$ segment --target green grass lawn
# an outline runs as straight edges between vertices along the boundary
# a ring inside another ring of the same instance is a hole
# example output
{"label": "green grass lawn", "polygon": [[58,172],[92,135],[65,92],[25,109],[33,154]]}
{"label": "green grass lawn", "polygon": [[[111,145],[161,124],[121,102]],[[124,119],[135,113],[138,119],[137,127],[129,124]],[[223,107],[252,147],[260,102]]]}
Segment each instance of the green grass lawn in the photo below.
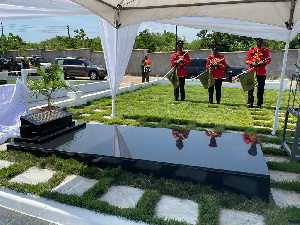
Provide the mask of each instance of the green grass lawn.
{"label": "green grass lawn", "polygon": [[[124,171],[120,168],[113,168],[101,169],[88,166],[73,159],[62,159],[54,155],[46,157],[38,157],[30,154],[17,151],[1,151],[0,159],[10,160],[18,163],[0,170],[0,185],[19,191],[46,197],[64,203],[108,214],[117,215],[133,220],[156,224],[186,224],[178,221],[167,221],[154,217],[154,207],[161,195],[166,195],[193,200],[199,204],[199,224],[218,224],[218,216],[221,208],[241,210],[259,214],[265,216],[265,223],[275,225],[294,223],[300,223],[300,208],[290,207],[283,209],[276,206],[272,199],[268,204],[257,198],[250,199],[240,195],[225,191],[217,191],[208,186],[201,186],[195,184],[140,174],[134,174]],[[283,91],[279,117],[279,122],[276,137],[270,137],[274,116],[278,92],[274,90],[265,90],[265,102],[262,109],[254,108],[250,109],[246,108],[246,101],[247,93],[240,89],[232,88],[223,88],[221,104],[208,105],[208,92],[200,86],[186,86],[186,101],[173,102],[173,87],[167,85],[155,85],[142,88],[136,91],[122,94],[116,97],[116,117],[112,119],[104,118],[111,115],[111,98],[104,98],[79,107],[64,109],[73,115],[73,119],[84,122],[97,121],[106,124],[118,124],[134,126],[190,129],[191,130],[204,130],[208,128],[223,132],[227,130],[257,134],[260,142],[280,144],[286,107],[288,99],[288,92]],[[132,209],[120,209],[98,199],[111,185],[126,185],[143,189],[147,191],[140,200],[136,208]],[[81,196],[70,196],[50,191],[51,189],[64,179],[67,174],[79,174],[88,178],[98,179],[99,181],[96,185]],[[8,180],[31,166],[52,169],[58,172],[54,177],[44,184],[32,185],[9,183]],[[267,162],[269,169],[296,173],[300,173],[300,161],[279,163],[275,162]],[[271,186],[300,193],[300,182],[276,182],[272,181]],[[262,147],[263,154],[268,155],[288,156],[283,150],[271,147]],[[292,139],[297,120],[290,115],[287,135],[287,139]],[[86,117],[82,114],[91,114]]]}
{"label": "green grass lawn", "polygon": [[[173,90],[170,85],[156,85],[151,87],[142,88],[137,91],[116,96],[116,118],[109,120],[103,118],[104,115],[109,116],[111,113],[111,98],[102,99],[101,101],[91,101],[89,105],[68,109],[68,112],[72,113],[74,118],[84,121],[92,120],[102,122],[106,124],[125,124],[137,126],[148,126],[171,127],[175,124],[185,125],[190,129],[197,129],[197,127],[209,128],[223,127],[227,129],[242,130],[240,131],[252,130],[270,134],[270,128],[272,128],[277,96],[277,91],[266,91],[265,98],[265,108],[261,109],[250,109],[246,108],[246,101],[247,93],[237,88],[223,88],[221,103],[220,105],[215,104],[211,105],[208,104],[208,92],[199,86],[186,86],[186,101],[173,102]],[[288,92],[283,92],[280,113],[284,115],[288,97]],[[268,128],[266,129],[254,129],[256,125]],[[107,111],[99,112],[92,111],[95,109],[102,109]],[[81,115],[85,113],[92,114],[88,118]],[[283,123],[279,123],[278,130],[282,130]],[[150,125],[152,122],[159,122],[155,125]],[[134,119],[135,121],[127,120]]]}

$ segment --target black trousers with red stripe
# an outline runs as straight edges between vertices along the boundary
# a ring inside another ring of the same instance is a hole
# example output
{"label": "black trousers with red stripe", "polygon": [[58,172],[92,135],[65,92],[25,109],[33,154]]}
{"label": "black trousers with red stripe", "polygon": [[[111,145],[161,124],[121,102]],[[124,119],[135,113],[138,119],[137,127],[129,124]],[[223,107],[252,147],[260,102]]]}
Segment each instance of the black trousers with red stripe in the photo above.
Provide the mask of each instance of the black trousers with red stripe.
{"label": "black trousers with red stripe", "polygon": [[[266,75],[257,75],[257,81],[258,85],[257,90],[257,105],[260,106],[263,104],[264,87],[265,85]],[[252,89],[248,91],[248,99],[247,104],[248,104],[253,106],[254,100],[254,89]]]}
{"label": "black trousers with red stripe", "polygon": [[217,103],[220,103],[221,97],[221,90],[222,82],[222,78],[217,78],[219,79],[215,79],[215,84],[211,86],[208,90],[209,96],[209,103],[213,103],[213,99],[214,89],[216,90],[216,99]]}
{"label": "black trousers with red stripe", "polygon": [[179,87],[175,88],[174,89],[174,100],[178,100],[179,96],[179,89],[180,91],[181,99],[182,101],[185,100],[185,77],[178,77],[179,79],[180,84]]}

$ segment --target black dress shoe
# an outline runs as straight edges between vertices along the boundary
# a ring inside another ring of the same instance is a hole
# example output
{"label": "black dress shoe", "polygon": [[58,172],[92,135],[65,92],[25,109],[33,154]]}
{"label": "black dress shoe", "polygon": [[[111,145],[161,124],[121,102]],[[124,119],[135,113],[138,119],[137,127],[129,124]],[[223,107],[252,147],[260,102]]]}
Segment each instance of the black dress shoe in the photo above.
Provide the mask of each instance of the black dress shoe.
{"label": "black dress shoe", "polygon": [[247,104],[248,109],[249,108],[253,108],[253,104]]}
{"label": "black dress shoe", "polygon": [[174,101],[178,101],[178,99],[174,99]]}
{"label": "black dress shoe", "polygon": [[220,104],[220,101],[217,101],[217,104]]}
{"label": "black dress shoe", "polygon": [[262,107],[263,106],[259,105],[256,107],[261,109]]}
{"label": "black dress shoe", "polygon": [[181,99],[181,101],[185,101],[185,99]]}

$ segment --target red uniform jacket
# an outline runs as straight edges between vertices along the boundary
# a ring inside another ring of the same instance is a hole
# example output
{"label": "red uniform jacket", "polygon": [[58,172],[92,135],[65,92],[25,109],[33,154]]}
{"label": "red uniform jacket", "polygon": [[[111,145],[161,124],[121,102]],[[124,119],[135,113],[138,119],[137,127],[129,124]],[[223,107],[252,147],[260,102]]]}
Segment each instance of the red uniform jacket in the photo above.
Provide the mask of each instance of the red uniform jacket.
{"label": "red uniform jacket", "polygon": [[[218,68],[214,69],[212,69],[212,74],[214,79],[222,78],[224,76],[223,69],[226,69],[227,65],[225,61],[225,59],[223,55],[215,54],[217,55],[211,54],[213,55],[209,55],[207,59],[206,68],[208,69],[211,64],[215,62],[218,62],[219,64]],[[221,60],[222,59],[224,60]],[[219,61],[220,60],[222,61]]]}
{"label": "red uniform jacket", "polygon": [[248,70],[254,69],[255,70],[257,75],[266,75],[266,72],[265,65],[263,65],[256,67],[254,67],[250,64],[253,62],[259,62],[263,61],[267,64],[269,64],[271,61],[268,49],[266,48],[261,48],[253,47],[255,48],[250,48],[247,54],[245,62],[248,66],[249,64],[249,68]]}
{"label": "red uniform jacket", "polygon": [[183,139],[187,139],[189,135],[190,131],[191,130],[184,130],[172,129],[172,133],[173,137],[177,139],[177,140],[185,138]]}
{"label": "red uniform jacket", "polygon": [[205,131],[206,136],[213,137],[221,137],[222,136],[222,132],[217,132]]}
{"label": "red uniform jacket", "polygon": [[258,143],[257,136],[252,134],[246,134],[244,133],[242,134],[244,142],[251,145],[254,144]]}
{"label": "red uniform jacket", "polygon": [[172,55],[171,62],[171,66],[173,67],[175,66],[174,61],[176,61],[181,58],[185,60],[175,68],[179,69],[178,70],[178,77],[184,77],[188,74],[184,67],[186,65],[190,65],[191,63],[189,55],[184,51],[180,52],[177,52]]}

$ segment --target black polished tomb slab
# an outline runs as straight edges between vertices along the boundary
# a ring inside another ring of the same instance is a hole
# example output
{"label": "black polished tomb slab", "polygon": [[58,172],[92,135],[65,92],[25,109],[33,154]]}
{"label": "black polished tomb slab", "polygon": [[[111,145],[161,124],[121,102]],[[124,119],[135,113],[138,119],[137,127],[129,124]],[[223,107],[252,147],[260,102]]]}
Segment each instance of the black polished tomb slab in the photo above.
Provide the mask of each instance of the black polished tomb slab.
{"label": "black polished tomb slab", "polygon": [[27,151],[54,153],[62,156],[67,155],[74,156],[88,163],[92,163],[101,167],[121,165],[126,170],[138,173],[138,172],[149,173],[159,176],[178,179],[203,184],[208,184],[219,189],[227,189],[250,196],[257,196],[267,201],[269,200],[270,179],[270,175],[259,144],[253,140],[253,135],[249,137],[241,134],[225,133],[216,133],[190,130],[192,131],[173,130],[162,128],[151,128],[126,126],[98,125],[87,124],[87,126],[76,132],[75,131],[49,142],[41,144],[33,144],[17,142],[8,145],[8,149],[20,148]]}

